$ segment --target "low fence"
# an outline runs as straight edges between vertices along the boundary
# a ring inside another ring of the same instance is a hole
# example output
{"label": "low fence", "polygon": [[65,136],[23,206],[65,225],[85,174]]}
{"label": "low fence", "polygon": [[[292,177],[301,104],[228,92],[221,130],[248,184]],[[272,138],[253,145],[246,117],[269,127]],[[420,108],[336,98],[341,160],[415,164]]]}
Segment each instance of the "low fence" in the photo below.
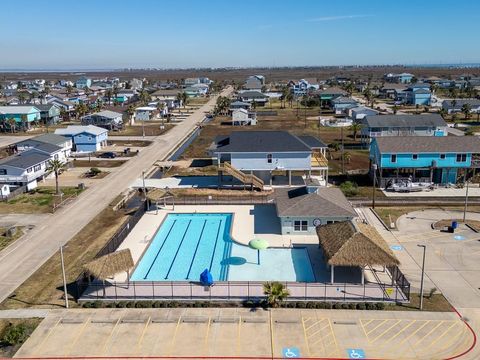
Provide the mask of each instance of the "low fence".
{"label": "low fence", "polygon": [[[177,196],[173,199],[174,198],[170,198],[166,199],[166,204],[169,205],[175,204],[176,205],[244,205],[267,204],[273,204],[273,196],[269,195],[260,195],[238,196],[230,196],[212,195],[208,196],[204,195],[192,195],[190,196]],[[163,200],[158,202],[163,204]]]}
{"label": "low fence", "polygon": [[4,195],[0,195],[0,201],[7,201],[19,195],[27,192],[28,191],[27,186],[21,186],[12,191],[10,191],[9,195],[5,196]]}
{"label": "low fence", "polygon": [[115,233],[104,247],[99,251],[95,257],[96,258],[106,255],[113,252],[117,250],[121,243],[123,242],[130,232],[138,222],[145,212],[145,202],[142,202],[140,206],[122,225]]}
{"label": "low fence", "polygon": [[[78,280],[77,287],[80,301],[84,301],[159,300],[196,300],[241,301],[256,300],[265,298],[263,291],[263,282],[238,282],[234,281],[224,282],[217,282],[211,287],[205,287],[197,283],[177,281],[173,282],[150,282],[146,281],[110,282],[103,283],[97,281],[89,283],[83,280]],[[409,302],[409,287],[374,283],[363,284],[346,284],[283,282],[289,293],[288,300],[305,301],[329,301],[336,302],[340,301],[357,302]]]}

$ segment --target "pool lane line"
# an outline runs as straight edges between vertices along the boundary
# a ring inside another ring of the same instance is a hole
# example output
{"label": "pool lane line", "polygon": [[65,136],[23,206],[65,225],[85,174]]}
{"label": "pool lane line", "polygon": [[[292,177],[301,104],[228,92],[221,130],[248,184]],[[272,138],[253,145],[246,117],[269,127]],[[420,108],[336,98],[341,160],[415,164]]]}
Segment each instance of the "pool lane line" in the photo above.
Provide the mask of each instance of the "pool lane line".
{"label": "pool lane line", "polygon": [[149,268],[149,269],[144,277],[144,280],[146,280],[149,274],[161,251],[163,247],[167,241],[170,234],[177,220],[175,219],[172,224],[172,225],[167,234],[161,246],[151,264]]}
{"label": "pool lane line", "polygon": [[204,220],[204,223],[201,231],[200,236],[195,249],[190,265],[187,275],[185,279],[188,280],[193,264],[201,239],[206,225],[207,220]]}
{"label": "pool lane line", "polygon": [[172,268],[177,256],[185,238],[192,221],[191,219],[190,219],[184,233],[182,238],[179,244],[176,252],[170,266],[168,271],[164,279],[168,279],[169,274]]}
{"label": "pool lane line", "polygon": [[210,262],[209,271],[211,271],[212,266],[217,244],[220,230],[222,222],[222,220],[220,220],[219,225],[217,231],[216,239],[215,241],[214,248],[212,254],[211,260]]}

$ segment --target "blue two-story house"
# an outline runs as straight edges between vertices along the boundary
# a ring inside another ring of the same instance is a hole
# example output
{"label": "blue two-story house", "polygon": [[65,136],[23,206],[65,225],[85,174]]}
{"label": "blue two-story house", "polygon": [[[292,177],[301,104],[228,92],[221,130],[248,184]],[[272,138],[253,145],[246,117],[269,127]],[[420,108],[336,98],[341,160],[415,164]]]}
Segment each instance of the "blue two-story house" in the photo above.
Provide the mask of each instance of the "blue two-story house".
{"label": "blue two-story house", "polygon": [[98,127],[93,125],[82,126],[76,125],[71,125],[66,128],[56,129],[54,134],[65,136],[63,137],[71,138],[73,142],[73,151],[82,152],[93,152],[101,150],[101,148],[107,145],[108,134],[108,130],[103,128]]}
{"label": "blue two-story house", "polygon": [[479,138],[471,136],[460,137],[450,136],[437,137],[433,136],[402,136],[398,137],[378,137],[373,139],[370,148],[370,162],[376,165],[379,183],[379,187],[384,187],[390,183],[394,183],[400,180],[410,179],[414,181],[431,182],[439,184],[457,183],[458,180],[464,181],[468,173],[468,169],[479,167],[480,142]]}
{"label": "blue two-story house", "polygon": [[316,178],[321,185],[325,185],[328,178],[328,162],[325,155],[327,147],[323,142],[312,136],[297,136],[285,131],[234,131],[230,135],[218,137],[212,145],[210,151],[219,169],[220,180],[225,172],[243,182],[244,174],[256,177],[266,184],[283,186],[304,185],[304,180],[300,177],[292,178],[292,172],[301,172],[308,178]]}

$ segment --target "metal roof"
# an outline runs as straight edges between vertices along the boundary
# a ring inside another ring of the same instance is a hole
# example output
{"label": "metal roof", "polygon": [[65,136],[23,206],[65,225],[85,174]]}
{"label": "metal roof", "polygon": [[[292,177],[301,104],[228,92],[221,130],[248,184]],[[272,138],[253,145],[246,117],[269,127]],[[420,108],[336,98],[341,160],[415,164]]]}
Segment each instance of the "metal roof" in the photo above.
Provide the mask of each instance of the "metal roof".
{"label": "metal roof", "polygon": [[36,107],[32,106],[0,106],[0,114],[29,114],[33,112],[39,112],[39,111]]}
{"label": "metal roof", "polygon": [[85,126],[75,125],[70,125],[66,128],[60,128],[55,130],[55,134],[62,135],[72,136],[82,133],[86,133],[95,135],[99,135],[109,131],[108,130],[92,125]]}
{"label": "metal roof", "polygon": [[26,169],[28,168],[46,161],[50,159],[50,156],[46,154],[43,154],[33,150],[29,150],[16,155],[11,156],[4,159],[0,160],[0,166],[6,165],[22,169]]}

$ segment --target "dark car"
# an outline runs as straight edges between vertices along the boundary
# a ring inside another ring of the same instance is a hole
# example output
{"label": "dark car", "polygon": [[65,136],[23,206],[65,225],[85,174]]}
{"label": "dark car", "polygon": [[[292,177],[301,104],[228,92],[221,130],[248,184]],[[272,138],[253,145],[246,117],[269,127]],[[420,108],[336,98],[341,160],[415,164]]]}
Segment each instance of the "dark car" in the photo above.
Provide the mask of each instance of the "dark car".
{"label": "dark car", "polygon": [[112,159],[116,157],[117,155],[113,152],[105,152],[99,155],[100,158],[108,158]]}

